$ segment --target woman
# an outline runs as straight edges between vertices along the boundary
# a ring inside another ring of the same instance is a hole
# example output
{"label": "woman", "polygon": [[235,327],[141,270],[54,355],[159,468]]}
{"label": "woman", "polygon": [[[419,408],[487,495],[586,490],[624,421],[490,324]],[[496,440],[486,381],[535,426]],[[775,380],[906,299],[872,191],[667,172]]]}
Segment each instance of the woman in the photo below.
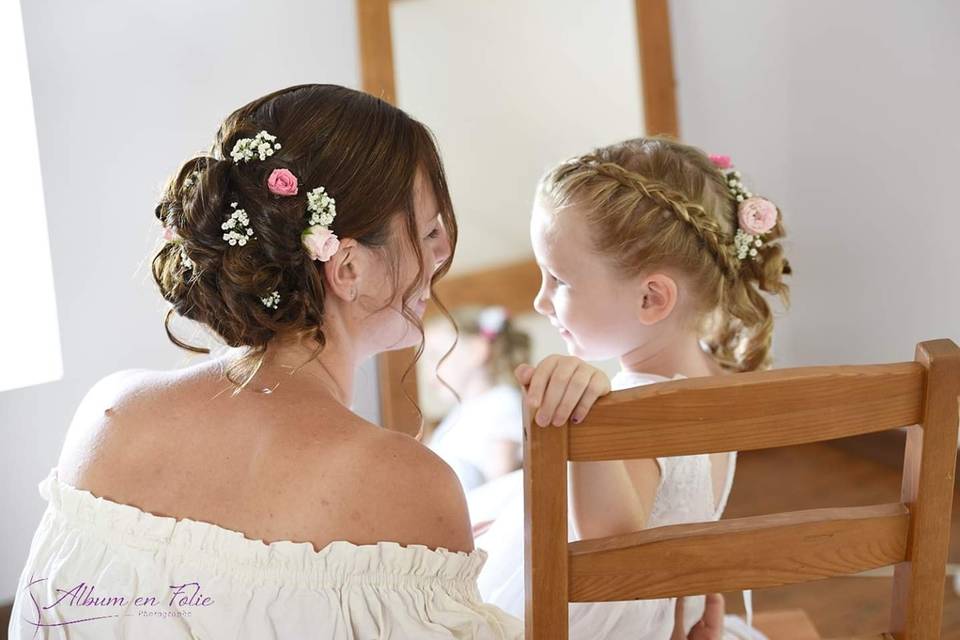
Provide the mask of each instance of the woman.
{"label": "woman", "polygon": [[520,623],[479,600],[475,579],[485,555],[474,547],[463,493],[451,469],[416,440],[368,423],[349,410],[358,363],[378,353],[418,344],[420,320],[434,280],[448,270],[457,229],[438,153],[426,127],[381,100],[341,87],[308,84],[271,93],[235,111],[222,125],[210,153],[188,160],[169,184],[156,211],[166,238],[152,266],[161,293],[178,314],[207,326],[236,351],[174,372],[124,371],[101,380],[81,401],[58,462],[40,488],[50,503],[35,536],[18,591],[10,628],[12,638],[33,637],[37,627],[62,626],[74,637],[185,638],[515,638],[521,635]]}

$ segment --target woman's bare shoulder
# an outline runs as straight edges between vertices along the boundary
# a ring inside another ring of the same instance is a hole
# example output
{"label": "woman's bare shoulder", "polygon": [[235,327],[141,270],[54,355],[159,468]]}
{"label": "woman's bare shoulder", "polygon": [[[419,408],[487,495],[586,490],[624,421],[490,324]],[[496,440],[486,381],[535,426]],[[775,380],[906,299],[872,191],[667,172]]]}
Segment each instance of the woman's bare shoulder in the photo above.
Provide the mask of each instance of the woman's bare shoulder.
{"label": "woman's bare shoulder", "polygon": [[361,449],[357,459],[361,480],[360,485],[367,501],[391,523],[392,534],[387,538],[406,544],[422,544],[432,548],[440,547],[454,551],[472,551],[474,547],[465,495],[457,477],[449,465],[427,447],[410,436],[377,427],[375,432]]}

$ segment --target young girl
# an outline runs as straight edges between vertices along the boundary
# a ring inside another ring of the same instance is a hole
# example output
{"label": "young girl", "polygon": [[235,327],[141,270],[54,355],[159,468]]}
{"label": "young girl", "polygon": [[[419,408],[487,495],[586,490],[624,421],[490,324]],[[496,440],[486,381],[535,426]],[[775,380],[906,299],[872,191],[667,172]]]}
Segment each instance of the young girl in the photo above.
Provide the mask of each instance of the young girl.
{"label": "young girl", "polygon": [[[565,162],[547,173],[539,185],[531,223],[531,238],[543,281],[534,306],[559,330],[573,357],[594,360],[618,357],[622,369],[611,382],[618,389],[688,377],[720,375],[769,367],[773,313],[760,291],[776,294],[787,304],[789,291],[782,278],[791,271],[778,241],[785,234],[777,208],[767,200],[753,196],[725,157],[710,158],[698,149],[665,139],[649,138],[626,141]],[[572,463],[570,470],[570,539],[594,538],[676,523],[717,520],[722,513],[732,482],[736,453],[606,462]],[[670,638],[677,618],[679,634],[686,635],[702,615],[703,597],[678,602],[659,600],[570,605],[571,638]],[[606,392],[604,375],[571,358],[552,356],[535,367],[521,366],[516,372],[541,427],[549,424],[556,407],[560,415],[572,410],[572,422],[581,421],[594,397]],[[524,611],[522,492],[476,544],[489,552],[489,561],[480,576],[480,589],[486,600],[522,617]],[[565,390],[551,382],[576,370]]]}

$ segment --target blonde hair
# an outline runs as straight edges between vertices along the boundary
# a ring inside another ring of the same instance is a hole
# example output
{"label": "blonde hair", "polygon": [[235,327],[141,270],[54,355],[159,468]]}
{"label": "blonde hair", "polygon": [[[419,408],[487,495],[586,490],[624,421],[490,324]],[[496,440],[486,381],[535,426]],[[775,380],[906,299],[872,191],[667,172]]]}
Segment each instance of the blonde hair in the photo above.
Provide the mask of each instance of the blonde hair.
{"label": "blonde hair", "polygon": [[[521,364],[529,361],[531,352],[531,340],[529,334],[515,327],[505,309],[469,305],[450,310],[450,314],[459,334],[482,336],[487,340],[490,346],[490,355],[484,366],[485,371],[492,383],[517,385],[513,372]],[[502,313],[503,320],[495,327],[489,327],[484,325],[484,313],[495,310]]]}
{"label": "blonde hair", "polygon": [[792,272],[779,241],[786,235],[779,209],[777,225],[765,235],[756,259],[738,260],[733,240],[738,226],[737,203],[727,186],[726,177],[701,150],[664,137],[636,138],[598,149],[555,166],[538,184],[538,198],[558,209],[574,206],[586,216],[595,248],[628,278],[668,266],[688,276],[694,304],[694,328],[720,366],[729,371],[740,372],[770,368],[773,313],[760,291],[779,296],[785,306],[789,306],[789,288],[782,278]]}

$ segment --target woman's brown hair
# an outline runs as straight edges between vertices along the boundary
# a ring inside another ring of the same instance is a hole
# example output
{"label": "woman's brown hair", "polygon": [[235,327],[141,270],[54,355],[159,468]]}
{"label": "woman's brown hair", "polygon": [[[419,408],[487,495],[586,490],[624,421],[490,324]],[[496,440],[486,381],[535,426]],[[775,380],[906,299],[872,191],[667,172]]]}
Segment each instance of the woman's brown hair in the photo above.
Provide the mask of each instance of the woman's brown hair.
{"label": "woman's brown hair", "polygon": [[[417,173],[422,172],[432,186],[451,248],[456,246],[457,228],[443,167],[433,136],[427,128],[401,110],[371,95],[335,85],[297,85],[265,95],[234,111],[222,122],[210,151],[187,160],[168,183],[154,213],[164,226],[175,227],[178,238],[165,243],[152,260],[152,272],[163,297],[173,305],[164,322],[168,337],[180,347],[205,354],[210,351],[184,343],[171,332],[169,322],[173,312],[208,326],[231,347],[247,347],[246,354],[232,365],[227,376],[241,389],[251,380],[262,363],[269,342],[277,336],[313,337],[320,344],[313,357],[327,344],[324,332],[324,281],[321,264],[311,260],[301,244],[301,233],[307,226],[306,192],[321,184],[336,201],[337,215],[330,228],[339,238],[353,238],[367,247],[378,248],[394,274],[394,292],[402,290],[402,314],[422,332],[421,322],[407,307],[423,278],[422,255],[414,212],[414,186]],[[275,136],[282,147],[265,159],[237,164],[229,156],[237,140],[251,137],[264,130]],[[391,220],[402,215],[407,241],[421,266],[411,283],[399,283],[400,251],[389,251]],[[223,225],[236,201],[246,211],[257,239],[233,247],[223,240]],[[265,187],[269,174],[277,168],[286,168],[299,179],[299,194],[290,198],[274,195]],[[260,301],[276,290],[281,294],[277,309],[268,308]],[[450,268],[453,251],[432,277],[430,286]]]}
{"label": "woman's brown hair", "polygon": [[661,137],[631,139],[564,162],[547,173],[538,184],[538,197],[558,208],[574,205],[586,215],[596,249],[628,277],[671,266],[687,276],[695,301],[692,325],[720,366],[734,373],[769,368],[774,315],[760,290],[780,297],[785,306],[789,304],[789,288],[782,278],[792,272],[779,241],[786,235],[779,209],[777,225],[766,234],[755,258],[737,259],[734,237],[738,227],[737,202],[727,186],[727,178],[700,149]]}

